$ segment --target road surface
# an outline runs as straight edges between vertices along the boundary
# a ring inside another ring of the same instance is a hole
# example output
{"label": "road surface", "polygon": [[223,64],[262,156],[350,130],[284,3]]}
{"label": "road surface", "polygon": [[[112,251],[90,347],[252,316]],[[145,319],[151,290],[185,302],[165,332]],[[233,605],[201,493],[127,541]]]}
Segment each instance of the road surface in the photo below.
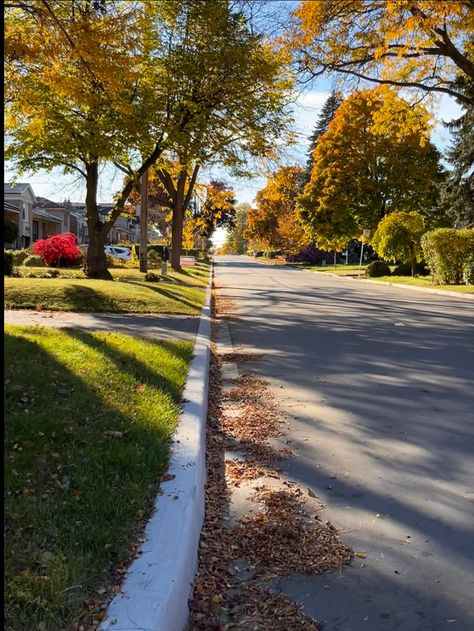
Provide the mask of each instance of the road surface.
{"label": "road surface", "polygon": [[317,494],[326,507],[320,516],[336,525],[344,541],[358,553],[350,568],[320,576],[291,575],[276,586],[304,605],[306,613],[325,623],[324,631],[474,631],[474,305],[471,301],[367,283],[260,263],[246,257],[216,257],[216,281],[226,287],[218,292],[234,300],[236,319],[229,322],[233,344],[248,352],[263,352],[265,358],[251,366],[277,389],[282,411],[290,422],[290,445],[297,457],[283,462],[283,469],[289,477]]}

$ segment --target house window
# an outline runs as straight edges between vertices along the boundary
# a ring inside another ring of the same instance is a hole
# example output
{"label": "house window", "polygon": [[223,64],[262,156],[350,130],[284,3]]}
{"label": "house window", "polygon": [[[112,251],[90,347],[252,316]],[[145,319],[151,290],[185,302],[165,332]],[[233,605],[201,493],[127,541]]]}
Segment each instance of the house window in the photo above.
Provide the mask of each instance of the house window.
{"label": "house window", "polygon": [[37,221],[33,221],[33,241],[37,241],[39,238],[39,222]]}

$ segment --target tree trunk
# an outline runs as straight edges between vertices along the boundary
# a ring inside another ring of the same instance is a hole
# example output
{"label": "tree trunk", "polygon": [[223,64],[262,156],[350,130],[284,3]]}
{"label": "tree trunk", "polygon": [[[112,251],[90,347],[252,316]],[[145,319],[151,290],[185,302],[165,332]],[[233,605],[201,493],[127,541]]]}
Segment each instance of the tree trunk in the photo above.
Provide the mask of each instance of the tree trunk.
{"label": "tree trunk", "polygon": [[171,248],[170,259],[170,264],[173,269],[180,269],[180,261],[182,249],[184,218],[184,211],[182,207],[173,209],[172,222]]}
{"label": "tree trunk", "polygon": [[86,215],[88,230],[89,243],[88,244],[85,271],[87,277],[92,278],[108,280],[112,280],[112,276],[107,268],[107,260],[104,248],[109,231],[109,227],[105,226],[100,220],[97,205],[98,167],[98,163],[94,162],[86,165]]}
{"label": "tree trunk", "polygon": [[412,277],[414,277],[416,273],[416,259],[415,252],[413,247],[410,247],[411,261],[411,273]]}

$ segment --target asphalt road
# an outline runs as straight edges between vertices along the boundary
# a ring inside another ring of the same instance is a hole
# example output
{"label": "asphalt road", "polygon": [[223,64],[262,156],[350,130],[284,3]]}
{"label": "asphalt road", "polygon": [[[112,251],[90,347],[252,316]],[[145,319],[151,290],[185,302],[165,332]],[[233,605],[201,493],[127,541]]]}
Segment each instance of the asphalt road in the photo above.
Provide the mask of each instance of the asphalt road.
{"label": "asphalt road", "polygon": [[229,323],[233,344],[249,352],[264,352],[263,359],[251,367],[270,381],[278,394],[281,408],[290,423],[290,446],[298,455],[282,464],[286,475],[319,495],[325,507],[320,518],[331,521],[358,554],[349,568],[321,576],[292,575],[276,586],[304,605],[305,612],[324,622],[326,631],[474,631],[474,305],[471,301],[371,284],[258,263],[247,257],[216,257],[216,280],[226,287],[218,292],[234,300],[237,319]]}

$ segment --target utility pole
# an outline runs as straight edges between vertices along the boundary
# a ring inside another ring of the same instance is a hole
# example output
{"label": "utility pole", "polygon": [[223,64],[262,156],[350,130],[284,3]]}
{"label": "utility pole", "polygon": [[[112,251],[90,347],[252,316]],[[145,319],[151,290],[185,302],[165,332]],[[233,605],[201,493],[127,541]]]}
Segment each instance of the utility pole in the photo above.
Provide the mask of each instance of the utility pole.
{"label": "utility pole", "polygon": [[148,203],[148,170],[142,175],[140,185],[141,202],[140,209],[141,207],[140,218],[140,240],[139,257],[140,271],[145,273],[148,271],[147,258],[147,245]]}

